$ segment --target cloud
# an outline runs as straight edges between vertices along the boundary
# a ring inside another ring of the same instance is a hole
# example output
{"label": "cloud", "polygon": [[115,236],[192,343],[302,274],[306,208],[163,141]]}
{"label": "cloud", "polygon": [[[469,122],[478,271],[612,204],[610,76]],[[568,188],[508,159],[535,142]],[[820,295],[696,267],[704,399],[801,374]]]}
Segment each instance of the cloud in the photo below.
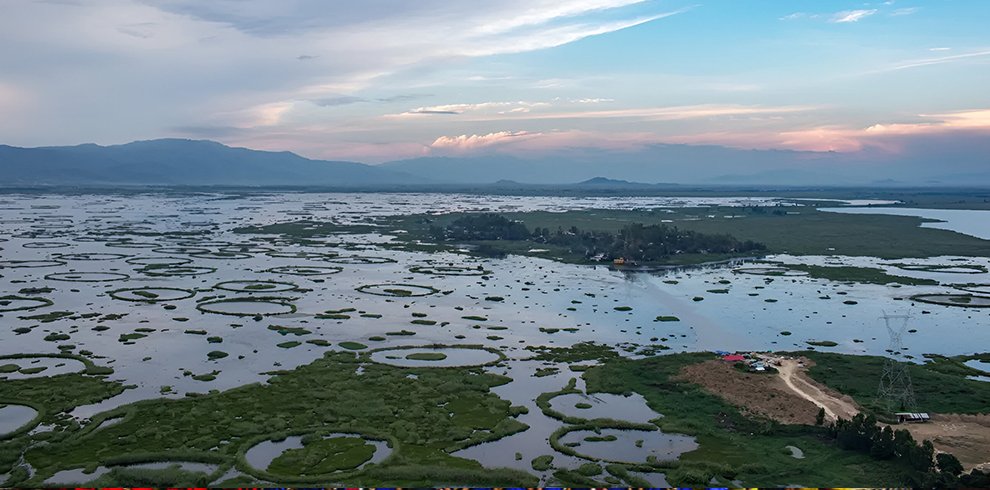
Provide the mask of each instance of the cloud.
{"label": "cloud", "polygon": [[131,24],[118,27],[117,31],[123,34],[140,39],[148,39],[154,37],[154,33],[153,28],[157,25],[153,22],[147,22],[143,23]]}
{"label": "cloud", "polygon": [[[17,132],[0,135],[5,140],[26,144],[89,141],[114,142],[153,137],[170,128],[189,126],[278,127],[286,129],[314,123],[314,105],[298,101],[323,101],[333,105],[338,93],[380,102],[400,102],[414,99],[374,95],[398,86],[413,87],[454,63],[466,63],[468,58],[545,49],[674,15],[687,10],[672,11],[651,0],[497,0],[480,7],[472,2],[368,0],[358,3],[297,0],[274,2],[267,0],[102,0],[98,2],[45,2],[15,2],[0,17],[0,45],[20,47],[15,50],[0,50],[0,66],[16,67],[18,82],[38,90],[40,105],[30,118],[22,118]],[[51,67],[56,65],[65,76],[51,77]],[[377,115],[366,114],[368,124]]]}
{"label": "cloud", "polygon": [[971,110],[917,116],[915,122],[893,123],[878,123],[862,128],[853,128],[837,125],[813,127],[781,132],[776,134],[748,135],[741,135],[740,141],[712,140],[725,144],[735,144],[748,139],[755,148],[784,148],[820,151],[859,151],[870,148],[893,154],[899,153],[916,139],[942,135],[976,134],[986,141],[990,141],[990,109],[975,109]]}
{"label": "cloud", "polygon": [[857,22],[865,18],[873,15],[877,13],[878,9],[861,9],[859,10],[853,10],[843,11],[836,13],[831,17],[830,22],[835,23],[850,23]]}
{"label": "cloud", "polygon": [[396,117],[437,114],[442,115],[454,115],[475,112],[482,112],[495,110],[497,114],[528,112],[533,108],[546,107],[551,104],[544,102],[535,102],[518,101],[514,102],[490,102],[449,104],[414,108],[403,113],[387,115],[386,117]]}
{"label": "cloud", "polygon": [[469,135],[464,134],[457,136],[440,136],[429,146],[434,149],[447,150],[458,152],[462,152],[467,151],[504,144],[511,141],[517,141],[521,139],[527,139],[540,136],[540,133],[534,133],[523,131],[502,131],[480,135],[475,134]]}
{"label": "cloud", "polygon": [[902,16],[911,15],[918,12],[921,9],[917,7],[910,7],[906,8],[898,8],[893,11],[888,15],[895,16]]}
{"label": "cloud", "polygon": [[582,99],[578,99],[571,101],[580,104],[593,104],[613,102],[615,101],[615,99],[609,98],[586,98]]}
{"label": "cloud", "polygon": [[426,108],[417,108],[402,114],[407,115],[421,114],[430,115],[430,114],[437,115],[454,115],[462,113],[457,111],[451,110],[442,110]]}
{"label": "cloud", "polygon": [[390,103],[399,102],[404,102],[417,99],[431,97],[433,94],[401,94],[385,97],[375,99],[380,102]]}
{"label": "cloud", "polygon": [[316,105],[322,107],[330,107],[346,105],[367,101],[363,98],[354,96],[338,96],[336,97],[331,97],[313,100],[311,102]]}
{"label": "cloud", "polygon": [[[583,110],[529,113],[516,116],[516,119],[533,120],[568,119],[613,119],[624,118],[648,121],[666,121],[744,116],[751,116],[781,114],[810,111],[816,108],[809,106],[761,106],[705,104],[698,105],[637,108],[631,108],[608,110]],[[499,119],[499,114],[474,116],[467,120],[475,121]]]}
{"label": "cloud", "polygon": [[[980,57],[990,56],[990,50],[984,50],[973,52],[939,57],[910,60],[895,64],[883,69],[877,70],[879,72],[895,71],[926,66],[958,62]],[[931,51],[944,51],[951,48],[932,48]]]}

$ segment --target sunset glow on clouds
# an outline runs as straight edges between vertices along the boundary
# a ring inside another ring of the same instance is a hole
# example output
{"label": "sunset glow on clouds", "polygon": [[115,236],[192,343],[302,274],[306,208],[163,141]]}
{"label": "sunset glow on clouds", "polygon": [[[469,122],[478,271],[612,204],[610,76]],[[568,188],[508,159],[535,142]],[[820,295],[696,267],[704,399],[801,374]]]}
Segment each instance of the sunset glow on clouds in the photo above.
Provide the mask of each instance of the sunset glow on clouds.
{"label": "sunset glow on clouds", "polygon": [[990,137],[990,38],[983,21],[990,16],[990,2],[816,1],[763,2],[663,0],[500,0],[480,5],[472,2],[371,0],[363,2],[228,0],[103,0],[96,2],[42,2],[14,0],[3,5],[0,17],[0,112],[0,143],[30,146],[94,142],[106,144],[161,137],[206,138],[254,148],[295,151],[310,157],[375,162],[430,155],[547,152],[578,149],[628,151],[663,143],[846,152],[877,151],[898,155],[920,138]]}

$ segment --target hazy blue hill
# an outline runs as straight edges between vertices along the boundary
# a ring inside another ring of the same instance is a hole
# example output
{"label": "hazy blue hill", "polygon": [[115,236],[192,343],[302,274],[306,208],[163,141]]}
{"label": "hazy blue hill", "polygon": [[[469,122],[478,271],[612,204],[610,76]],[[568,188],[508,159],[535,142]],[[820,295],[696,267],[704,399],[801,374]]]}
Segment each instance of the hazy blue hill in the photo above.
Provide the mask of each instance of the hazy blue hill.
{"label": "hazy blue hill", "polygon": [[[773,181],[767,183],[800,183],[800,176],[787,171],[794,167],[825,165],[837,161],[841,156],[825,152],[808,152],[781,150],[743,150],[719,146],[689,145],[664,145],[658,144],[632,151],[616,151],[585,149],[559,152],[552,155],[535,155],[529,158],[501,155],[484,155],[469,157],[425,157],[384,163],[380,167],[423,177],[437,182],[466,184],[489,183],[506,180],[536,184],[559,184],[589,181],[580,185],[635,186],[645,182],[700,183],[732,179],[719,179],[729,174],[747,182],[740,170],[755,169],[754,173],[762,171]],[[611,179],[611,182],[595,181],[596,178]]]}
{"label": "hazy blue hill", "polygon": [[603,177],[596,177],[574,184],[577,187],[590,188],[588,187],[599,188],[626,189],[643,189],[661,187],[669,187],[676,186],[679,184],[674,184],[662,183],[654,184],[639,182],[631,182],[626,180],[614,179]]}
{"label": "hazy blue hill", "polygon": [[160,139],[110,146],[90,144],[62,147],[22,148],[0,145],[0,167],[7,185],[62,184],[242,185],[316,185],[339,186],[405,184],[423,183],[424,180],[382,168],[351,162],[310,160],[290,152],[272,152],[230,147],[211,141],[172,139]]}

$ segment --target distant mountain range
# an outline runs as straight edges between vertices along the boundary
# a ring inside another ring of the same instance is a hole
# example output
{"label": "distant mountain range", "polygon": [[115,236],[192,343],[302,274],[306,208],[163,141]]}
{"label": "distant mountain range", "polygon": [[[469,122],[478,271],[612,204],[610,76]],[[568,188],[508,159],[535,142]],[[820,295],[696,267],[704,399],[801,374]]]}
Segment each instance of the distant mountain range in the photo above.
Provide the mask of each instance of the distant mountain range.
{"label": "distant mountain range", "polygon": [[64,147],[22,148],[0,145],[0,167],[5,185],[217,185],[244,186],[341,186],[409,184],[424,183],[423,179],[383,168],[352,162],[311,160],[289,152],[272,152],[230,147],[211,141],[172,139],[160,139],[110,146],[88,144]]}
{"label": "distant mountain range", "polygon": [[497,189],[539,186],[563,186],[576,190],[660,190],[684,184],[700,186],[799,185],[904,186],[973,186],[990,185],[990,173],[985,162],[959,162],[951,174],[940,166],[931,164],[940,154],[897,155],[896,159],[864,152],[846,153],[778,150],[743,150],[719,146],[655,145],[629,151],[580,149],[522,157],[499,154],[488,154],[461,157],[439,156],[403,160],[374,165],[343,161],[312,160],[289,152],[273,152],[231,147],[205,140],[162,139],[107,146],[85,144],[76,146],[25,148],[0,145],[1,186],[67,185],[72,186],[150,185],[213,186],[284,186],[387,189],[412,187],[480,185]]}

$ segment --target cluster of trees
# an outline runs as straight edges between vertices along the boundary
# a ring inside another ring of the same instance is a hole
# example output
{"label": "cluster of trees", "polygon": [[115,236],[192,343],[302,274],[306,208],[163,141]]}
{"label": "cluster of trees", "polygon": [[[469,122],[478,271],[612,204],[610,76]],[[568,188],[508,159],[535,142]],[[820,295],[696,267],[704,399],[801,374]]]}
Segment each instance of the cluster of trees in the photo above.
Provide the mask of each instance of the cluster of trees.
{"label": "cluster of trees", "polygon": [[530,232],[524,224],[510,220],[500,215],[493,213],[486,213],[474,215],[467,215],[457,219],[445,227],[430,226],[430,231],[434,238],[442,241],[446,240],[453,241],[494,240],[525,240],[530,238]]}
{"label": "cluster of trees", "polygon": [[963,467],[956,457],[947,453],[936,453],[931,441],[925,440],[919,446],[908,430],[902,429],[894,430],[889,426],[880,427],[873,415],[858,414],[850,420],[840,419],[827,426],[827,433],[836,440],[837,445],[844,449],[867,453],[876,460],[895,460],[917,471],[923,477],[919,482],[913,482],[925,487],[936,487],[957,486],[964,480],[981,476],[976,474],[959,476],[963,473]]}
{"label": "cluster of trees", "polygon": [[431,227],[431,233],[436,239],[444,241],[493,240],[525,240],[564,247],[570,252],[591,257],[600,256],[611,259],[621,257],[632,260],[648,262],[661,260],[677,254],[715,254],[758,253],[766,250],[766,245],[749,240],[740,241],[728,234],[706,234],[665,225],[629,224],[615,233],[600,231],[584,231],[572,226],[568,229],[559,228],[555,230],[537,227],[532,232],[523,224],[493,213],[470,215],[459,218],[446,227]]}

